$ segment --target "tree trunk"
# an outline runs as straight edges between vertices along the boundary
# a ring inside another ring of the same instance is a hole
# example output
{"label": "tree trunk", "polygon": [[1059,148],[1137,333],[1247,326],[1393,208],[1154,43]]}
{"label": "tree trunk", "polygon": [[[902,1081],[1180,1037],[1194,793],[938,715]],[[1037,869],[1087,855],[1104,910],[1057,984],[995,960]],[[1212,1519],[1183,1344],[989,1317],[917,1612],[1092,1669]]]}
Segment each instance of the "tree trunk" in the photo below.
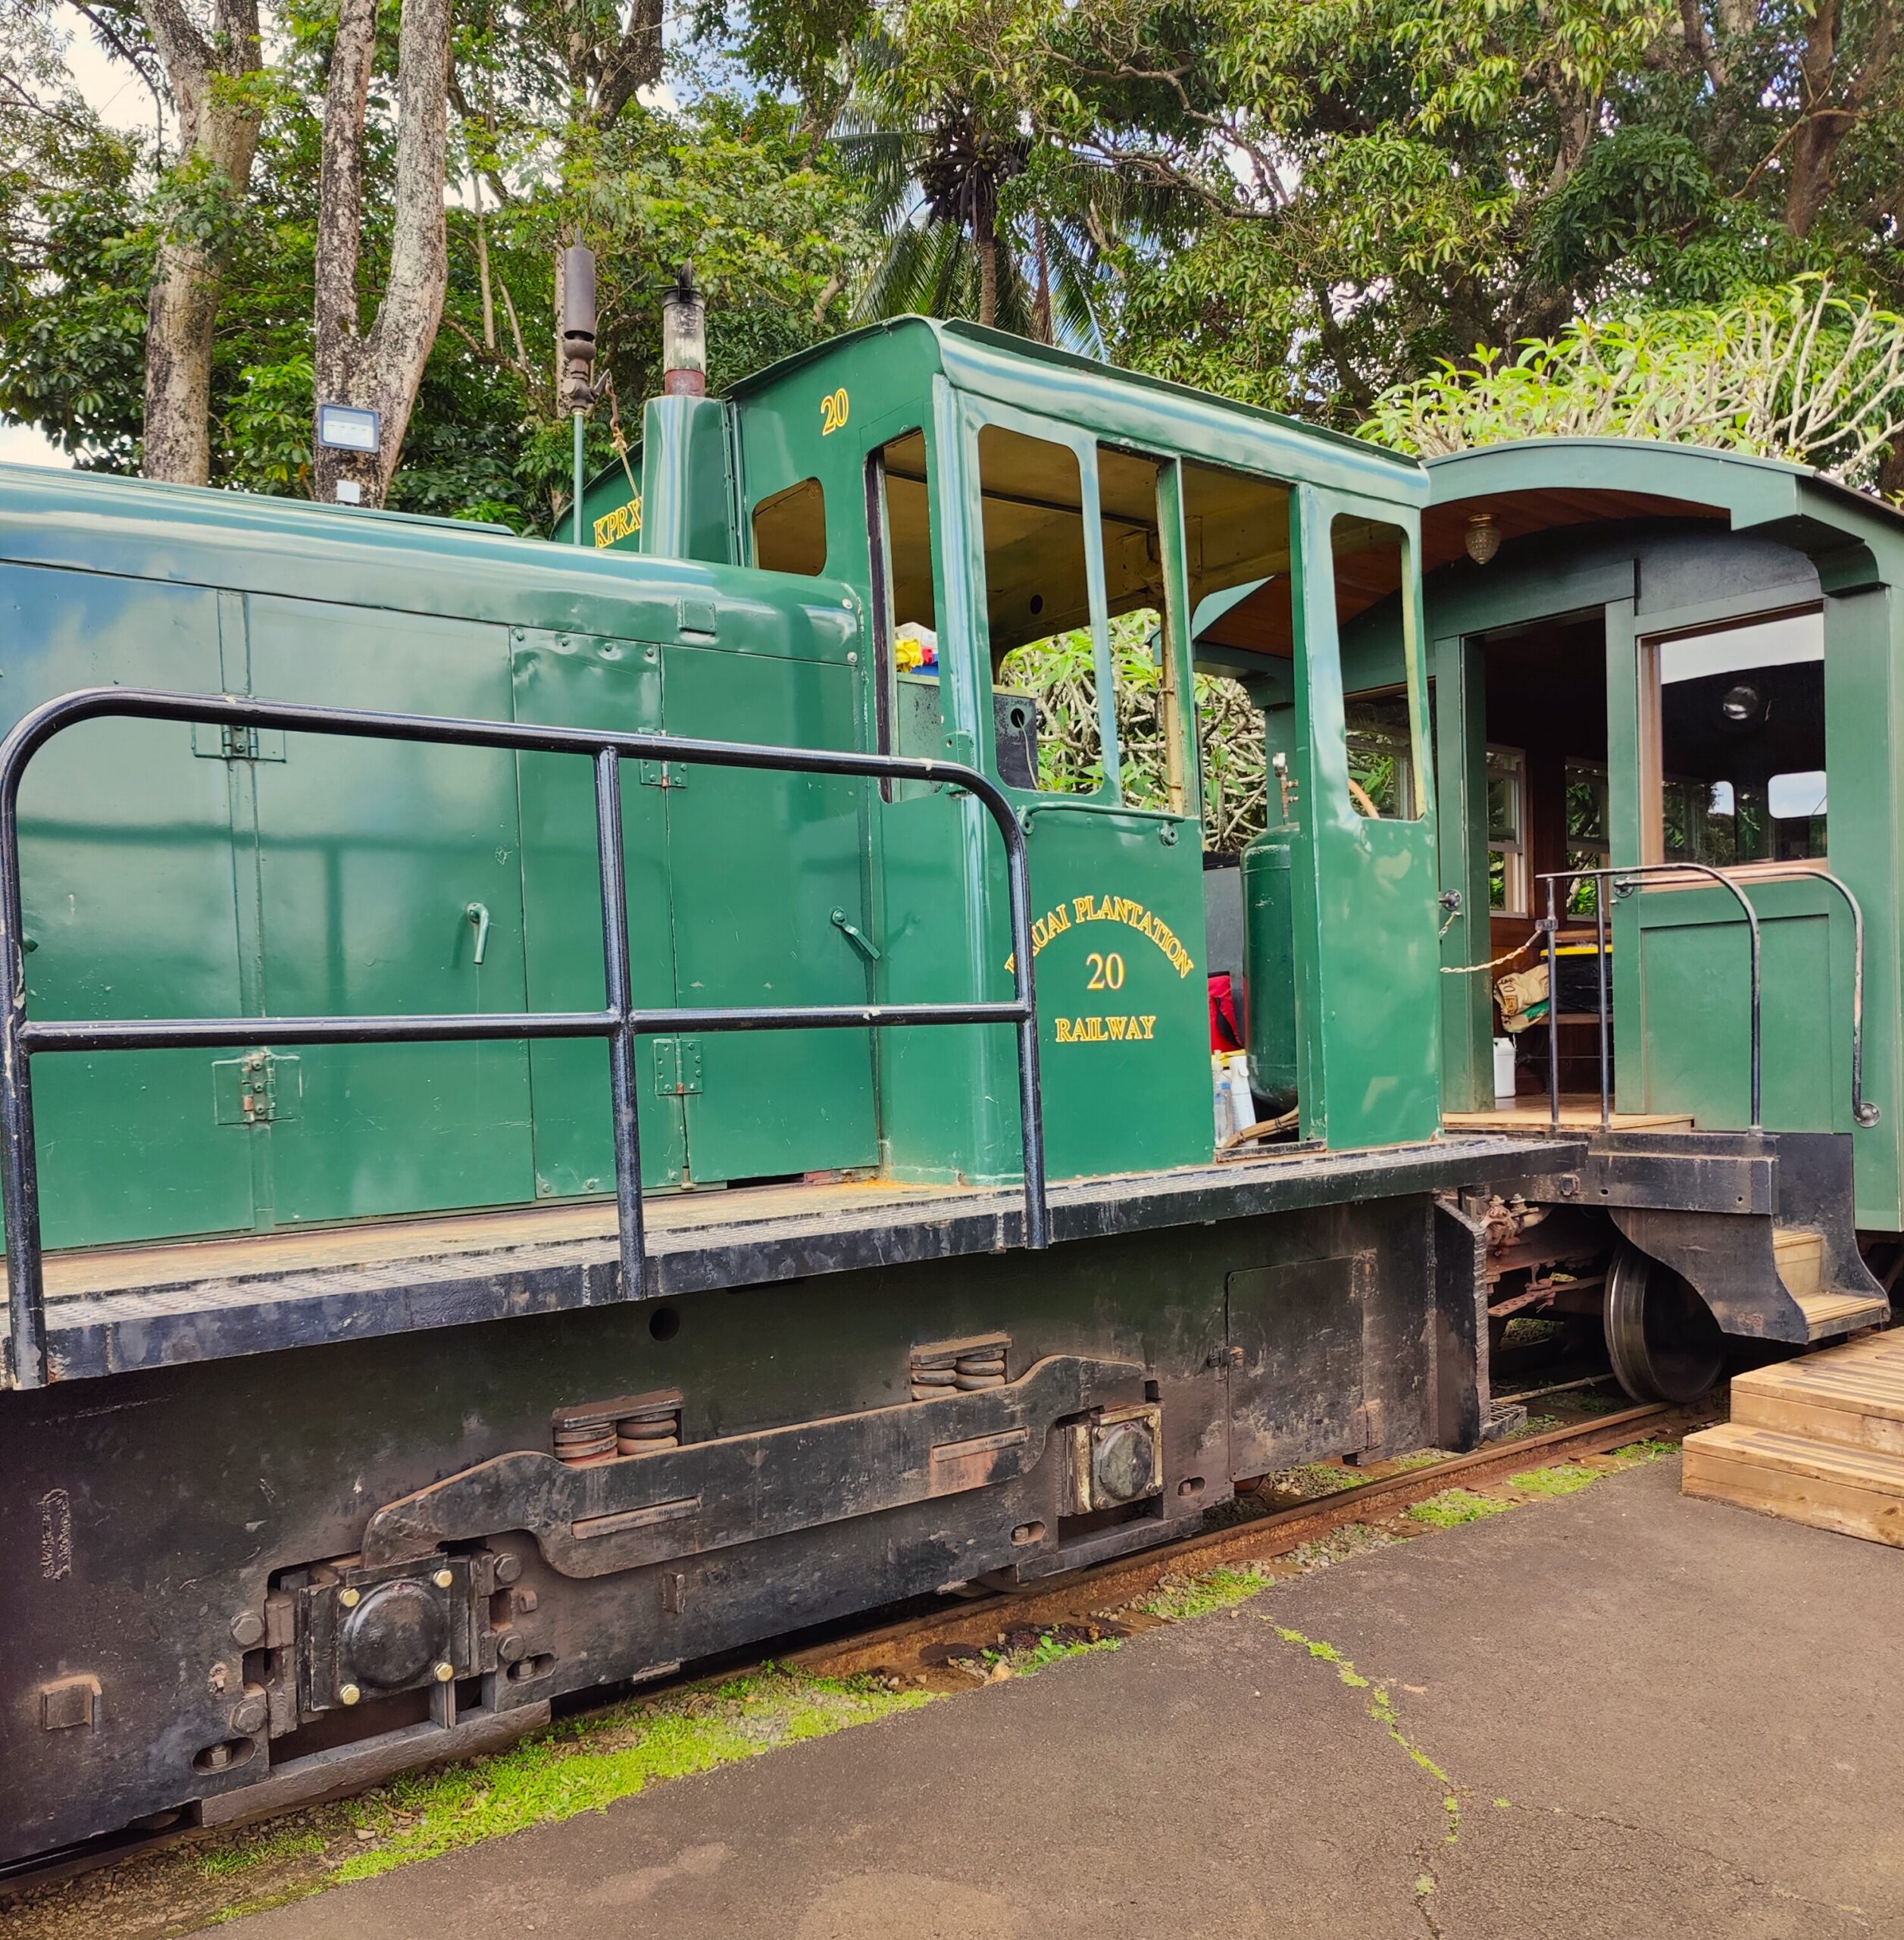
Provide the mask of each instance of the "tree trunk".
{"label": "tree trunk", "polygon": [[367,333],[361,330],[360,289],[364,109],[376,52],[377,0],[342,0],[325,106],[315,280],[314,401],[374,409],[380,417],[378,449],[372,454],[319,448],[314,452],[314,497],[334,501],[341,484],[358,487],[357,502],[383,504],[441,318],[447,280],[446,186],[451,0],[405,0],[399,33],[397,95],[397,156],[390,268],[374,321]]}
{"label": "tree trunk", "polygon": [[142,471],[149,479],[202,485],[210,478],[210,377],[219,292],[217,271],[203,246],[191,237],[172,236],[162,242],[148,305]]}
{"label": "tree trunk", "polygon": [[1835,78],[1840,18],[1839,0],[1818,0],[1807,24],[1800,68],[1802,84],[1799,122],[1788,153],[1786,224],[1790,233],[1801,239],[1807,234],[1828,192],[1832,164],[1838,149],[1856,117],[1854,114],[1827,101]]}
{"label": "tree trunk", "polygon": [[1055,343],[1052,295],[1048,247],[1043,222],[1041,217],[1034,219],[1033,230],[1036,272],[1036,286],[1033,319],[1035,340],[1049,346]]}
{"label": "tree trunk", "polygon": [[999,283],[999,246],[995,231],[988,227],[977,236],[980,274],[978,322],[983,326],[995,327],[997,316]]}
{"label": "tree trunk", "polygon": [[[189,232],[168,233],[161,241],[148,307],[142,467],[145,476],[176,483],[209,483],[211,376],[222,264],[216,229],[210,239]],[[218,0],[213,37],[208,41],[176,0],[141,0],[140,13],[162,61],[178,111],[181,168],[197,165],[212,192],[230,206],[245,192],[255,152],[261,111],[243,83],[260,67],[258,0]]]}

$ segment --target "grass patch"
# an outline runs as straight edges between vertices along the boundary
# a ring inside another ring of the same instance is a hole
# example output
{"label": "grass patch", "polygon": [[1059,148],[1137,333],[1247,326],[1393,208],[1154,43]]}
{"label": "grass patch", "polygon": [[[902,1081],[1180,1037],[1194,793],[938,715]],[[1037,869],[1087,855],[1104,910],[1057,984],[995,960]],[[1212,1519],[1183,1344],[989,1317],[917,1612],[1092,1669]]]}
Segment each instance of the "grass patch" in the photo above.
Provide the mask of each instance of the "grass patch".
{"label": "grass patch", "polygon": [[1390,1473],[1404,1473],[1433,1466],[1446,1458],[1441,1450],[1430,1449],[1420,1450],[1398,1458],[1389,1465]]}
{"label": "grass patch", "polygon": [[1221,1566],[1195,1579],[1166,1578],[1161,1582],[1156,1593],[1139,1606],[1146,1613],[1167,1622],[1179,1622],[1204,1616],[1235,1606],[1268,1586],[1275,1579],[1247,1564],[1237,1566]]}
{"label": "grass patch", "polygon": [[1443,1491],[1408,1509],[1408,1517],[1438,1529],[1455,1527],[1509,1512],[1512,1504],[1458,1487]]}
{"label": "grass patch", "polygon": [[988,1663],[1005,1663],[1014,1676],[1030,1676],[1052,1665],[1080,1655],[1116,1650],[1121,1639],[1108,1636],[1091,1637],[1076,1635],[1066,1627],[1043,1632],[1030,1644],[1015,1644],[1004,1650],[988,1650],[980,1654]]}
{"label": "grass patch", "polygon": [[373,1840],[343,1859],[329,1875],[336,1882],[364,1879],[506,1833],[606,1807],[658,1783],[749,1758],[780,1744],[811,1739],[921,1706],[931,1699],[925,1691],[893,1692],[872,1678],[823,1680],[771,1665],[756,1673],[646,1703],[634,1702],[569,1723],[494,1757],[436,1773],[404,1776],[355,1803],[350,1815]]}
{"label": "grass patch", "polygon": [[229,1878],[265,1864],[319,1857],[325,1849],[323,1835],[313,1827],[293,1825],[264,1828],[254,1833],[242,1835],[231,1843],[199,1851],[192,1854],[195,1870],[206,1880]]}
{"label": "grass patch", "polygon": [[1680,1452],[1680,1446],[1677,1443],[1655,1439],[1643,1439],[1612,1450],[1609,1459],[1625,1466],[1643,1465]]}
{"label": "grass patch", "polygon": [[1508,1477],[1509,1485],[1527,1493],[1543,1497],[1559,1497],[1571,1494],[1591,1485],[1605,1473],[1571,1462],[1521,1472]]}

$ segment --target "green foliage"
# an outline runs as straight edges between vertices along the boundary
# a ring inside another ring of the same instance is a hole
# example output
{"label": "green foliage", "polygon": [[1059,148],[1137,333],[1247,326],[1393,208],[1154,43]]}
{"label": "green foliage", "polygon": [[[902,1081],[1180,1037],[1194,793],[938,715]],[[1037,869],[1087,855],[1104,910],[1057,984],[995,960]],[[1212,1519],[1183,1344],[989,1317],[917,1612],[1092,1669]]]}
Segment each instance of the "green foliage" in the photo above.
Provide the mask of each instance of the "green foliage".
{"label": "green foliage", "polygon": [[1575,1493],[1601,1478],[1603,1472],[1574,1463],[1565,1463],[1515,1474],[1508,1478],[1509,1485],[1525,1493],[1545,1497],[1559,1497]]}
{"label": "green foliage", "polygon": [[[1080,629],[1016,649],[1001,662],[998,685],[1033,695],[1039,703],[1040,786],[1055,792],[1092,793],[1104,782],[1097,670],[1090,630]],[[1266,824],[1268,757],[1263,719],[1238,682],[1198,674],[1193,690],[1204,783],[1204,846],[1224,853],[1235,853]],[[1149,612],[1119,615],[1109,628],[1124,798],[1131,806],[1160,809],[1168,804],[1168,769],[1162,702],[1162,671],[1152,643],[1156,621]]]}
{"label": "green foliage", "polygon": [[1148,1614],[1169,1622],[1186,1620],[1232,1608],[1269,1587],[1275,1578],[1255,1566],[1247,1563],[1238,1566],[1220,1566],[1194,1579],[1164,1578],[1157,1591],[1140,1607]]}
{"label": "green foliage", "polygon": [[408,1774],[355,1804],[360,1828],[374,1836],[330,1875],[336,1882],[367,1878],[506,1832],[605,1807],[652,1785],[750,1757],[780,1744],[811,1739],[931,1702],[927,1692],[892,1693],[869,1679],[818,1679],[770,1666],[759,1672],[696,1689],[656,1704],[636,1702],[557,1726],[552,1733],[493,1757],[436,1773]]}
{"label": "green foliage", "polygon": [[1436,374],[1393,389],[1377,402],[1363,434],[1390,446],[1428,455],[1535,435],[1621,436],[1715,446],[1817,465],[1859,484],[1873,481],[1904,427],[1904,316],[1809,276],[1774,290],[1756,291],[1724,308],[1624,311],[1571,323],[1555,338],[1528,340],[1511,358],[1481,351],[1466,368],[1446,362]]}

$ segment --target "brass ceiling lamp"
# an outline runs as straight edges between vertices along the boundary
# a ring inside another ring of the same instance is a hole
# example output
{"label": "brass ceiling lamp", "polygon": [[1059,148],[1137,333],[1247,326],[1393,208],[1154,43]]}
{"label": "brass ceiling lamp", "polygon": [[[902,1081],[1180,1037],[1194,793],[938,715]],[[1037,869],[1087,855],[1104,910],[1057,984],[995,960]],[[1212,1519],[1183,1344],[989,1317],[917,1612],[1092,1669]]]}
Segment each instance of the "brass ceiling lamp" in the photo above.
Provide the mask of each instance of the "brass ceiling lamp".
{"label": "brass ceiling lamp", "polygon": [[1478,566],[1484,566],[1492,560],[1500,546],[1502,535],[1490,512],[1483,511],[1469,515],[1465,536],[1465,549],[1470,558]]}

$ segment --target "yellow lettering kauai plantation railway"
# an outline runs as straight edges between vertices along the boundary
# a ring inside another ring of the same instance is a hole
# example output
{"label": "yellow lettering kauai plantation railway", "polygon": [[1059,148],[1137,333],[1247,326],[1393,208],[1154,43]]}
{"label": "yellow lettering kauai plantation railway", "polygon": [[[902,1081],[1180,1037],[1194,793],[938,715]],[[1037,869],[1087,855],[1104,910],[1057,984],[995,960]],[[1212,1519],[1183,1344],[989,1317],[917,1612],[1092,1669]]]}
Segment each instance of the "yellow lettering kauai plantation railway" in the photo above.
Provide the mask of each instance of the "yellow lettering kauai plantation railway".
{"label": "yellow lettering kauai plantation railway", "polygon": [[[1196,966],[1187,950],[1167,924],[1139,903],[1128,897],[1085,894],[1074,897],[1068,906],[1060,904],[1033,922],[1032,931],[1034,959],[1053,938],[1069,931],[1076,924],[1111,921],[1124,925],[1152,940],[1183,979],[1192,975]],[[1005,966],[1008,972],[1015,967],[1014,958],[1008,958]]]}

